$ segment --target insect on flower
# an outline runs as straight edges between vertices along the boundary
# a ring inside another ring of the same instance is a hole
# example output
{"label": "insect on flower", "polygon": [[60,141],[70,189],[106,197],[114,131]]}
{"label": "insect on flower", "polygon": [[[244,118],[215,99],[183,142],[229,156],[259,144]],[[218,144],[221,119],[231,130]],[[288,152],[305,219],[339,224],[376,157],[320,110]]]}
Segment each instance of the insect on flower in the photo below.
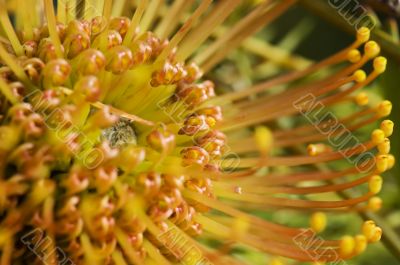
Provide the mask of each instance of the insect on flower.
{"label": "insect on flower", "polygon": [[[1,264],[178,264],[244,264],[231,252],[235,245],[250,247],[270,256],[309,262],[335,262],[361,254],[369,243],[378,242],[383,231],[370,220],[361,225],[359,233],[334,240],[314,239],[328,225],[329,215],[351,211],[372,211],[380,209],[381,201],[377,196],[383,183],[380,174],[394,166],[388,138],[393,133],[393,122],[385,120],[365,139],[356,140],[353,133],[390,115],[391,103],[386,100],[375,106],[361,90],[385,71],[386,62],[377,43],[369,40],[369,29],[360,28],[352,44],[328,58],[304,68],[270,78],[246,89],[221,94],[217,93],[213,81],[204,79],[232,51],[248,38],[289,9],[296,1],[258,1],[245,16],[219,36],[212,35],[241,4],[241,0],[211,1],[173,1],[139,0],[132,14],[125,0],[76,1],[72,0],[57,1],[57,6],[50,0],[0,1],[0,22],[3,32],[0,41],[0,242]],[[310,224],[300,228],[291,227],[260,217],[257,213],[277,210],[288,209],[310,217]],[[343,104],[354,104],[359,110],[346,116],[321,115]],[[293,127],[283,129],[275,123],[282,117],[294,119]],[[358,191],[346,199],[334,195],[347,190]],[[368,74],[361,68],[371,60],[374,68]],[[329,75],[312,75],[327,69],[331,70]],[[315,197],[314,194],[332,194],[326,197]],[[206,244],[208,238],[219,244]],[[336,167],[337,162],[347,167]]]}

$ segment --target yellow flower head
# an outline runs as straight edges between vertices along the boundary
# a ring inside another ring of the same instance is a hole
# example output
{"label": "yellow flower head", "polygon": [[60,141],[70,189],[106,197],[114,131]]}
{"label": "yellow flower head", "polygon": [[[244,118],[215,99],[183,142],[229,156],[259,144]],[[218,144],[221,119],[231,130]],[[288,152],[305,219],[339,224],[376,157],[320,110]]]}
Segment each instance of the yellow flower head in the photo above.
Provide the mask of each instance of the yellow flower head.
{"label": "yellow flower head", "polygon": [[[295,1],[253,1],[249,13],[228,28],[224,22],[240,4],[240,0],[219,1],[205,0],[201,1],[177,0],[173,1],[141,0],[132,8],[128,0],[59,0],[56,7],[52,0],[6,1],[0,3],[0,189],[0,246],[1,264],[178,264],[243,264],[231,252],[236,243],[271,255],[271,264],[283,264],[283,257],[320,264],[351,258],[363,252],[368,244],[379,240],[383,231],[370,220],[363,224],[359,235],[345,235],[341,240],[328,240],[318,236],[329,223],[329,214],[338,212],[378,210],[383,202],[377,196],[382,186],[382,173],[395,165],[388,137],[393,133],[393,122],[386,120],[365,139],[357,139],[356,131],[389,115],[392,107],[388,100],[374,106],[368,99],[368,95],[359,91],[385,71],[386,59],[379,56],[379,44],[369,40],[369,29],[359,28],[355,42],[325,60],[261,82],[247,89],[221,93],[212,80],[205,79],[228,54],[242,44],[251,49],[260,40],[248,38],[285,12]],[[260,217],[254,212],[272,212],[278,209],[288,209],[310,215],[309,228],[292,228]],[[359,110],[346,116],[336,116],[332,110],[343,104],[353,104]],[[293,120],[292,127],[283,127],[278,123],[283,116]],[[374,69],[368,73],[361,69],[371,60]],[[367,187],[363,194],[345,192]],[[206,240],[214,240],[219,244],[205,244]]]}

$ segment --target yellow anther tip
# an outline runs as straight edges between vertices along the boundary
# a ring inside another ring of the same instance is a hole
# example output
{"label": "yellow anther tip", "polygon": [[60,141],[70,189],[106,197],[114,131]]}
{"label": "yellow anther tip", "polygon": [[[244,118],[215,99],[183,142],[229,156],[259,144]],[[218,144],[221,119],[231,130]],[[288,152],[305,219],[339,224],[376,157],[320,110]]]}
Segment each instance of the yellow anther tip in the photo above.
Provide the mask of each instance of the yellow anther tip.
{"label": "yellow anther tip", "polygon": [[374,243],[380,241],[381,237],[382,237],[382,233],[383,233],[381,228],[379,227],[375,227],[373,230],[373,235],[369,238],[368,239],[369,242]]}
{"label": "yellow anther tip", "polygon": [[348,51],[347,57],[348,61],[350,61],[352,63],[356,63],[360,61],[361,59],[361,54],[359,50],[355,49]]}
{"label": "yellow anther tip", "polygon": [[369,199],[367,207],[368,207],[368,209],[374,212],[379,211],[381,209],[382,205],[382,203],[383,203],[381,198],[379,197],[373,197]]}
{"label": "yellow anther tip", "polygon": [[341,239],[340,246],[340,252],[339,250],[340,256],[344,258],[349,256],[354,252],[355,248],[355,239],[351,236],[345,236]]}
{"label": "yellow anther tip", "polygon": [[385,138],[383,142],[379,144],[378,143],[377,149],[378,147],[379,154],[385,155],[389,154],[391,146],[390,145],[390,140],[387,138]]}
{"label": "yellow anther tip", "polygon": [[382,187],[383,181],[382,177],[378,175],[375,175],[371,177],[368,183],[369,187],[369,191],[374,194],[377,194],[381,191]]}
{"label": "yellow anther tip", "polygon": [[368,41],[365,45],[364,50],[365,54],[370,58],[372,58],[376,56],[380,53],[380,46],[374,41]]}
{"label": "yellow anther tip", "polygon": [[390,115],[392,108],[392,103],[388,100],[384,100],[386,101],[381,102],[378,107],[378,114],[382,117],[384,117]]}
{"label": "yellow anther tip", "polygon": [[356,104],[360,106],[364,106],[368,104],[369,102],[369,98],[367,94],[368,93],[362,92],[361,92],[355,96],[355,100]]}
{"label": "yellow anther tip", "polygon": [[256,143],[259,149],[262,154],[267,154],[271,149],[273,142],[273,137],[272,133],[269,128],[268,128],[264,126],[260,126],[255,129],[255,133],[254,135]]}
{"label": "yellow anther tip", "polygon": [[366,27],[360,27],[362,28],[358,29],[357,34],[357,40],[362,43],[364,43],[368,41],[370,37],[370,29],[369,29]]}
{"label": "yellow anther tip", "polygon": [[388,137],[392,135],[394,127],[394,122],[390,120],[386,120],[382,121],[380,126],[381,130],[383,130],[385,134],[385,137]]}
{"label": "yellow anther tip", "polygon": [[388,168],[389,163],[388,159],[389,160],[387,155],[378,155],[376,158],[376,167],[377,171],[381,173],[385,172]]}
{"label": "yellow anther tip", "polygon": [[359,235],[355,236],[355,248],[354,253],[357,255],[364,252],[366,250],[368,243],[368,241],[365,235]]}
{"label": "yellow anther tip", "polygon": [[393,168],[393,167],[395,164],[395,158],[392,154],[388,154],[387,157],[388,162],[387,169],[389,169]]}
{"label": "yellow anther tip", "polygon": [[310,219],[310,226],[313,231],[317,233],[319,233],[323,231],[326,227],[327,223],[327,218],[325,214],[321,212],[317,212],[313,214]]}
{"label": "yellow anther tip", "polygon": [[379,241],[382,235],[382,230],[379,226],[378,228],[373,221],[365,221],[362,227],[362,232],[365,237],[366,237],[368,242],[373,243]]}
{"label": "yellow anther tip", "polygon": [[358,70],[354,72],[353,76],[355,81],[359,83],[360,83],[365,81],[367,76],[364,70]]}
{"label": "yellow anther tip", "polygon": [[383,73],[386,70],[387,60],[385,57],[380,56],[376,58],[375,57],[373,64],[374,70],[379,73]]}
{"label": "yellow anther tip", "polygon": [[375,129],[372,133],[371,135],[371,139],[374,145],[378,145],[384,142],[385,138],[385,134],[383,130],[379,129]]}
{"label": "yellow anther tip", "polygon": [[374,234],[375,233],[374,229],[376,228],[376,224],[371,220],[367,220],[369,221],[365,221],[362,226],[362,232],[365,237],[369,240]]}

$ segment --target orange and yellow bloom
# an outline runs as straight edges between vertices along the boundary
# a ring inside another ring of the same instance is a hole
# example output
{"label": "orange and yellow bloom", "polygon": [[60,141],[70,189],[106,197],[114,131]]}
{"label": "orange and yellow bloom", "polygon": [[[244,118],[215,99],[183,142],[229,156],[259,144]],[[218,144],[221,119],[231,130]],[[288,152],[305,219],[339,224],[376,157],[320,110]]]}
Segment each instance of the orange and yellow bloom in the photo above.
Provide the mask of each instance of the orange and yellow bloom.
{"label": "orange and yellow bloom", "polygon": [[[353,43],[330,57],[303,69],[281,74],[246,89],[220,94],[212,81],[204,79],[227,55],[249,37],[290,8],[296,1],[259,1],[248,14],[218,37],[211,35],[243,1],[197,1],[176,0],[169,4],[156,0],[140,0],[130,19],[123,0],[83,1],[81,10],[73,0],[58,1],[56,9],[51,0],[28,0],[30,8],[11,8],[11,3],[0,2],[0,21],[3,31],[0,40],[0,211],[0,240],[1,264],[178,264],[245,264],[230,253],[234,245],[244,245],[268,254],[308,262],[334,262],[360,255],[370,243],[379,241],[383,231],[371,221],[365,221],[357,235],[347,235],[333,241],[315,237],[329,225],[328,215],[352,211],[377,211],[382,203],[378,195],[383,181],[380,175],[395,165],[388,138],[393,132],[393,122],[382,119],[390,114],[391,102],[385,101],[374,105],[361,90],[386,70],[386,58],[379,56],[380,46],[369,38],[369,29],[360,27]],[[277,209],[286,209],[310,216],[309,227],[293,228],[260,217],[260,212],[271,212]],[[336,116],[334,110],[343,105],[357,106],[358,110],[345,116]],[[365,138],[356,132],[381,120],[380,126]],[[278,124],[283,117],[294,120],[292,127],[283,127]],[[371,61],[374,68],[368,73],[361,68]],[[202,239],[215,240],[219,247],[213,247]],[[15,21],[13,25],[6,11],[8,6]],[[347,190],[358,191],[348,195]]]}

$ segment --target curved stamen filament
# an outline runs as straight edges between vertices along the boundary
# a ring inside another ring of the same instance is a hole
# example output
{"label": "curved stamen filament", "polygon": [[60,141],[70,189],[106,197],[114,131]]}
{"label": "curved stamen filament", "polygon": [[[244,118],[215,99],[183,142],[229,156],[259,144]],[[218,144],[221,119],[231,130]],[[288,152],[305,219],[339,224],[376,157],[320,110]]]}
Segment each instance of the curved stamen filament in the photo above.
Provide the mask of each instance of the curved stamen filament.
{"label": "curved stamen filament", "polygon": [[[212,48],[215,52],[208,53],[213,57],[206,57],[203,64],[195,60],[206,73],[214,66],[224,58],[225,58],[227,54],[239,45],[246,38],[260,30],[264,26],[270,23],[278,17],[294,4],[297,0],[288,0],[283,2],[278,1],[271,5],[269,1],[264,2],[249,15],[243,19],[237,25],[232,28],[232,31],[227,34],[221,39],[217,40]],[[229,40],[229,45],[224,46],[224,48],[220,49],[225,43],[226,45]]]}
{"label": "curved stamen filament", "polygon": [[[310,256],[307,252],[292,244],[287,244],[269,240],[260,240],[257,236],[251,235],[247,235],[242,237],[237,241],[247,244],[274,255],[284,256],[289,258],[296,259],[300,261],[313,261],[313,257]],[[196,221],[203,225],[205,229],[219,238],[230,239],[230,229],[227,227],[213,220],[203,216],[197,215],[195,216]],[[336,252],[336,250],[332,248],[327,249],[323,248],[314,249],[320,259],[321,260],[331,261],[336,259],[340,256]]]}
{"label": "curved stamen filament", "polygon": [[[335,192],[353,188],[367,182],[371,179],[371,175],[363,177],[350,182],[338,184],[332,184],[320,186],[310,187],[290,187],[280,186],[268,187],[256,185],[251,185],[241,184],[242,192],[243,195],[250,194],[278,194],[282,193],[289,194],[310,194],[331,192]],[[220,190],[234,190],[237,185],[230,184],[228,185],[222,183],[214,182],[215,187]]]}
{"label": "curved stamen filament", "polygon": [[175,35],[173,36],[171,40],[162,52],[158,57],[155,63],[155,65],[159,65],[161,66],[163,62],[164,62],[171,52],[181,41],[188,33],[192,27],[197,21],[203,13],[207,10],[209,6],[212,2],[212,0],[204,0],[188,19],[185,22]]}
{"label": "curved stamen filament", "polygon": [[56,17],[54,11],[53,1],[51,0],[44,0],[46,16],[50,35],[50,37],[54,45],[55,50],[58,57],[61,58],[63,57],[62,45],[56,28],[57,24]]}
{"label": "curved stamen filament", "polygon": [[[223,131],[227,131],[232,130],[259,123],[268,121],[275,118],[290,115],[299,111],[295,108],[294,109],[292,101],[293,102],[297,101],[295,95],[289,95],[286,97],[282,96],[275,99],[275,102],[271,101],[270,104],[264,104],[256,105],[254,108],[240,114],[233,119],[225,123],[220,125]],[[327,97],[320,100],[317,100],[320,105],[328,104],[335,100],[347,95],[355,90],[360,88],[368,84],[374,80],[377,76],[376,72],[374,71],[362,82],[356,84],[352,87],[346,90],[338,92],[339,93]],[[317,92],[319,87],[313,88],[312,86],[312,90],[304,91],[304,94],[299,95],[307,95],[311,94],[315,97],[322,92]],[[341,86],[340,80],[339,83],[334,84],[330,86],[326,86],[324,90],[332,90],[337,88]],[[261,116],[260,114],[265,112],[269,114]],[[292,93],[297,95],[297,99],[301,98],[295,93]]]}
{"label": "curved stamen filament", "polygon": [[140,28],[142,32],[146,32],[152,24],[157,16],[157,14],[159,11],[159,9],[163,2],[163,0],[152,0],[149,5],[146,9],[145,14],[144,12],[143,18],[140,23]]}
{"label": "curved stamen filament", "polygon": [[311,208],[315,209],[336,208],[348,208],[367,201],[375,195],[371,193],[368,193],[362,196],[354,198],[344,200],[334,201],[316,201],[295,199],[281,198],[277,198],[269,196],[264,195],[246,194],[237,194],[232,192],[226,191],[217,191],[217,196],[223,198],[245,202],[252,203],[267,207],[270,206],[274,206],[284,208]]}
{"label": "curved stamen filament", "polygon": [[[314,124],[309,124],[292,128],[289,130],[280,130],[274,131],[274,139],[284,139],[289,137],[293,137],[294,134],[299,136],[305,134],[309,134],[318,131],[318,127],[322,128],[329,125],[331,121],[323,121],[319,123],[317,128]],[[343,124],[350,130],[354,131],[359,128],[361,128],[363,123],[368,121],[373,122],[372,117],[375,121],[376,116],[372,116],[371,120],[367,119],[361,122],[357,125],[351,125],[351,123],[355,123],[358,119],[364,118],[373,113],[376,113],[376,109],[372,108],[368,108],[352,113],[346,117],[338,119],[338,123]]]}
{"label": "curved stamen filament", "polygon": [[131,43],[134,38],[136,30],[145,11],[149,3],[149,1],[147,0],[141,0],[132,18],[130,26],[125,37],[123,41],[123,45],[127,46]]}
{"label": "curved stamen filament", "polygon": [[177,61],[185,61],[190,55],[194,53],[197,49],[212,33],[216,27],[223,23],[226,18],[232,13],[241,2],[240,0],[232,0],[230,1],[223,1],[217,4],[217,6],[213,8],[212,12],[208,15],[206,19],[188,34],[182,42],[182,43],[179,47],[177,54]]}
{"label": "curved stamen filament", "polygon": [[355,167],[349,167],[351,168],[344,169],[340,171],[323,171],[325,172],[318,171],[302,172],[298,173],[284,174],[270,174],[263,176],[256,177],[236,178],[231,179],[229,178],[223,179],[222,181],[227,183],[234,182],[238,184],[239,186],[243,184],[247,185],[264,185],[273,186],[285,184],[290,183],[298,183],[304,181],[317,181],[332,180],[337,178],[341,178],[350,175],[354,175],[359,173],[359,168]]}
{"label": "curved stamen filament", "polygon": [[14,95],[12,91],[6,82],[1,78],[0,79],[0,91],[7,99],[8,100],[14,105],[18,103],[19,103],[19,101]]}
{"label": "curved stamen filament", "polygon": [[192,199],[211,208],[226,214],[235,218],[247,220],[252,224],[271,232],[272,233],[276,233],[289,236],[295,236],[303,232],[303,229],[291,228],[264,220],[255,216],[248,214],[230,206],[222,202],[188,190],[185,190],[181,193],[186,197]]}
{"label": "curved stamen filament", "polygon": [[25,85],[30,85],[30,81],[25,73],[23,69],[16,61],[6,50],[3,46],[4,45],[0,44],[0,57],[14,73],[21,81],[25,83]]}
{"label": "curved stamen filament", "polygon": [[7,13],[7,9],[6,5],[5,0],[1,0],[0,3],[0,22],[13,48],[15,53],[19,56],[22,56],[24,52],[21,44],[9,18]]}
{"label": "curved stamen filament", "polygon": [[[33,25],[29,11],[29,9],[27,8],[21,8],[20,13],[21,11],[21,17],[23,29],[25,35],[24,37],[29,40],[33,39]],[[18,4],[19,6],[23,6],[23,3],[21,3],[25,1],[18,0]]]}
{"label": "curved stamen filament", "polygon": [[158,248],[153,245],[150,241],[144,239],[143,246],[147,251],[147,252],[152,259],[156,262],[156,264],[166,265],[170,265],[171,264],[160,252]]}
{"label": "curved stamen filament", "polygon": [[111,15],[113,4],[113,0],[104,0],[103,15],[108,21],[111,17]]}
{"label": "curved stamen filament", "polygon": [[238,162],[238,167],[243,168],[248,168],[260,166],[296,166],[303,165],[314,164],[332,161],[338,160],[347,157],[358,155],[372,149],[372,148],[377,146],[370,141],[368,142],[359,144],[353,147],[332,152],[320,154],[316,156],[301,155],[297,156],[273,157],[269,157],[265,159],[257,157],[258,158],[241,158],[240,161],[236,161],[236,159],[229,159],[229,158],[217,161],[223,167],[227,167]]}
{"label": "curved stamen filament", "polygon": [[[347,53],[354,48],[354,46],[357,42],[357,41],[341,51],[322,61],[318,63],[314,64],[303,70],[295,71],[277,77],[266,81],[253,87],[230,93],[219,96],[214,99],[211,99],[211,101],[216,101],[221,104],[222,104],[257,94],[278,85],[291,82],[305,76],[316,72],[326,67],[342,62],[347,61]],[[347,68],[347,70],[343,70],[336,74],[327,78],[330,80],[337,80],[340,76],[344,76],[363,66],[370,58],[366,56],[362,56],[361,60],[352,65]]]}
{"label": "curved stamen filament", "polygon": [[62,1],[58,1],[57,4],[57,20],[64,24],[68,23],[67,22],[67,8],[69,0],[64,0]]}
{"label": "curved stamen filament", "polygon": [[175,0],[170,7],[168,11],[162,19],[159,24],[155,30],[155,33],[162,39],[168,38],[181,19],[181,16],[187,8],[188,8],[193,4],[194,0]]}
{"label": "curved stamen filament", "polygon": [[120,229],[118,228],[119,227],[115,228],[115,235],[118,242],[119,246],[123,249],[124,253],[130,262],[132,262],[132,264],[144,264],[141,260],[139,256],[137,255],[135,250],[131,245],[127,236],[124,232],[124,231]]}
{"label": "curved stamen filament", "polygon": [[281,93],[273,95],[264,96],[256,100],[235,104],[235,106],[244,110],[251,108],[252,113],[258,110],[255,108],[262,106],[263,108],[266,104],[268,106],[277,105],[280,103],[296,102],[296,100],[307,94],[311,94],[316,97],[320,95],[341,87],[346,84],[350,83],[354,81],[354,76],[348,76],[338,80],[333,83],[331,79],[321,81],[311,84],[304,85],[299,87],[293,88]]}

